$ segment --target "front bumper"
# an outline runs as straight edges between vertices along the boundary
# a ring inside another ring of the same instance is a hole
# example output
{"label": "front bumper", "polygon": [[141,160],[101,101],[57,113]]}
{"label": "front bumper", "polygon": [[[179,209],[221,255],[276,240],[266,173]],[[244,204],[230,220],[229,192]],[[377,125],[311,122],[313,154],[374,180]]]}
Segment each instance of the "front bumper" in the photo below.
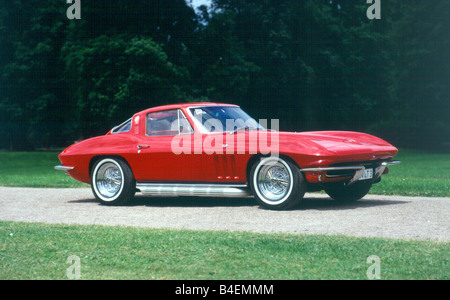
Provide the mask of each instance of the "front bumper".
{"label": "front bumper", "polygon": [[69,171],[74,169],[74,167],[70,166],[65,166],[59,165],[54,167],[55,170],[64,171]]}
{"label": "front bumper", "polygon": [[[361,165],[354,166],[330,167],[307,168],[299,170],[305,173],[307,178],[311,183],[311,180],[314,181],[326,183],[327,182],[334,182],[347,181],[345,185],[350,185],[360,180],[364,174],[367,166]],[[373,171],[373,177],[371,178],[372,182],[376,182],[386,170],[387,167],[391,165],[397,165],[401,163],[400,161],[387,161],[382,163],[375,167],[372,167]]]}

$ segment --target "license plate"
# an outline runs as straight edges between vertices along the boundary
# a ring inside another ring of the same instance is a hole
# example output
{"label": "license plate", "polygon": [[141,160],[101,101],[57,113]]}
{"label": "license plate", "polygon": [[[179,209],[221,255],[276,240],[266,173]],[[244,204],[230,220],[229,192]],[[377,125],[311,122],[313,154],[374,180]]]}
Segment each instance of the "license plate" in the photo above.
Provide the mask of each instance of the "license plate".
{"label": "license plate", "polygon": [[359,180],[363,180],[372,179],[373,177],[373,169],[371,168],[369,169],[365,169],[364,173],[359,179]]}

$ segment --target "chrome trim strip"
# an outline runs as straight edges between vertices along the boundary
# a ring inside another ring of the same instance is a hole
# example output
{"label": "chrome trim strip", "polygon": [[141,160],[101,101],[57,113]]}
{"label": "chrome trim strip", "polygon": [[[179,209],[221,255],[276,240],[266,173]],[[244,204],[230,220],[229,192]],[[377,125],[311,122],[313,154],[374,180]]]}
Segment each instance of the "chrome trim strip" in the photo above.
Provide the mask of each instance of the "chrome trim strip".
{"label": "chrome trim strip", "polygon": [[55,166],[54,168],[55,170],[64,171],[73,170],[74,168],[75,167],[67,166],[57,165],[59,166]]}
{"label": "chrome trim strip", "polygon": [[302,169],[299,171],[304,172],[324,172],[331,171],[350,170],[358,170],[365,169],[365,167],[363,166],[351,166],[347,167],[334,167],[320,168],[322,167],[316,168],[310,168]]}
{"label": "chrome trim strip", "polygon": [[401,161],[389,161],[382,164],[393,165],[397,165],[401,164]]}
{"label": "chrome trim strip", "polygon": [[140,183],[136,183],[136,188],[140,190],[144,195],[161,196],[188,196],[211,197],[248,197],[252,196],[251,192],[246,184],[187,184],[165,183]]}

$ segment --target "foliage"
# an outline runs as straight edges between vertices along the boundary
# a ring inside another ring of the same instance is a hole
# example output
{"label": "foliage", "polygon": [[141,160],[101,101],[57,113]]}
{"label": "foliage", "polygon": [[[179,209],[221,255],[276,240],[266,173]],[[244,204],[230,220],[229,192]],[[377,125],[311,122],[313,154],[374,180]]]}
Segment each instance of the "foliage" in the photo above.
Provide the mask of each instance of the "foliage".
{"label": "foliage", "polygon": [[183,97],[182,81],[188,75],[186,70],[171,63],[161,46],[148,37],[128,39],[125,35],[109,37],[103,35],[81,44],[66,44],[62,50],[64,59],[66,63],[66,75],[73,84],[72,96],[81,119],[77,120],[81,127],[81,136],[98,135],[103,134],[109,130],[105,125],[105,120],[118,123],[128,118],[134,113],[147,107],[149,102],[163,103],[167,101],[181,101]]}
{"label": "foliage", "polygon": [[82,2],[82,20],[68,20],[65,13],[68,7],[65,1],[43,0],[11,0],[4,4],[0,13],[0,122],[0,149],[29,149],[67,146],[77,139],[104,133],[139,110],[161,104],[190,101],[200,99],[237,103],[256,118],[279,118],[282,130],[307,130],[334,129],[368,131],[387,139],[397,145],[420,147],[428,145],[440,146],[448,142],[450,131],[448,116],[450,111],[449,90],[450,67],[448,26],[450,3],[445,0],[430,1],[420,0],[382,2],[382,20],[370,20],[366,17],[367,3],[360,0],[213,0],[212,9],[201,7],[198,14],[183,0],[99,0]]}

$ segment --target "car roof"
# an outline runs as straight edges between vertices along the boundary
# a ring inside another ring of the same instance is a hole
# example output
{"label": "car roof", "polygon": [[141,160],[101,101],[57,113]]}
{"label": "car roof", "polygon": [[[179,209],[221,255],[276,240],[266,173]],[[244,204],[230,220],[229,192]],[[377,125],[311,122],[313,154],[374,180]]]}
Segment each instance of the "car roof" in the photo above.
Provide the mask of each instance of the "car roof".
{"label": "car roof", "polygon": [[239,105],[223,103],[203,102],[197,102],[193,103],[186,103],[172,104],[160,106],[155,107],[144,110],[136,114],[146,113],[145,114],[152,112],[158,111],[175,109],[184,108],[184,109],[192,107],[196,107],[215,106],[233,106],[237,107]]}

